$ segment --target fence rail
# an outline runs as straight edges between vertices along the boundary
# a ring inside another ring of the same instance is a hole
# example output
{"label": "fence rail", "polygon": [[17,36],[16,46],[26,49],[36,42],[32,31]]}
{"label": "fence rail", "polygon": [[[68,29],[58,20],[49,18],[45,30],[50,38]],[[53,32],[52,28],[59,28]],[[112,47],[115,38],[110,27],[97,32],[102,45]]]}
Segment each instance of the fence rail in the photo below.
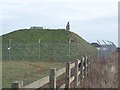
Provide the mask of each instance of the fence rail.
{"label": "fence rail", "polygon": [[[74,83],[74,87],[78,87],[80,85],[80,81],[81,79],[85,79],[83,78],[87,77],[88,71],[88,66],[90,57],[86,56],[79,60],[75,60],[77,61],[73,63],[69,62],[66,63],[66,67],[63,68],[57,71],[56,72],[56,68],[51,68],[50,71],[50,75],[43,78],[28,85],[24,86],[23,85],[23,81],[16,81],[11,84],[11,88],[16,88],[18,90],[21,88],[31,88],[35,90],[36,89],[40,88],[44,85],[49,83],[49,87],[47,88],[53,88],[55,90],[57,88],[70,88],[70,85],[73,81]],[[57,87],[56,88],[57,84],[56,86],[57,77],[62,76],[60,75],[65,74],[65,84],[64,82],[61,86]],[[74,76],[71,76],[71,71],[74,67]],[[78,79],[80,78],[80,80]]]}

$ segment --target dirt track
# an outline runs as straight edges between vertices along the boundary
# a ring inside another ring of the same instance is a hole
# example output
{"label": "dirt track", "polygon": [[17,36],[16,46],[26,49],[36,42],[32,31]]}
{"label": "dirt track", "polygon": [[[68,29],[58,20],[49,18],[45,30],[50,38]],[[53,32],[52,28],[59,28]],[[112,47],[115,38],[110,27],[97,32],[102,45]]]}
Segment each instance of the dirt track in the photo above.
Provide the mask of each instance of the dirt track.
{"label": "dirt track", "polygon": [[89,76],[81,82],[81,83],[80,87],[83,88],[117,88],[118,86],[118,57],[117,53],[114,53],[114,54],[108,57],[103,60],[99,60],[93,61],[95,62],[90,65],[90,70],[88,74]]}

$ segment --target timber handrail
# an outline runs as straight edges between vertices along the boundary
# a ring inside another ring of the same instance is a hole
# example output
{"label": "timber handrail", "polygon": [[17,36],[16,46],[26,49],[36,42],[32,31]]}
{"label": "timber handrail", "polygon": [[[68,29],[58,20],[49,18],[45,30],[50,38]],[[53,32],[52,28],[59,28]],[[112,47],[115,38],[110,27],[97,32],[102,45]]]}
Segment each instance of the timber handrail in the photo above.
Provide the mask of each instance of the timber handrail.
{"label": "timber handrail", "polygon": [[[74,80],[75,84],[74,82],[75,87],[78,87],[80,83],[80,80],[77,78],[81,78],[81,79],[85,78],[86,75],[87,77],[88,71],[89,59],[87,55],[85,56],[87,57],[82,57],[82,59],[77,59],[76,62],[73,63],[69,62],[66,63],[66,67],[62,68],[57,71],[56,72],[56,68],[51,68],[50,71],[50,75],[43,78],[27,85],[25,86],[23,86],[23,82],[21,81],[16,81],[11,84],[11,88],[17,88],[19,90],[19,88],[31,88],[35,90],[36,89],[40,88],[44,85],[49,83],[49,87],[47,88],[51,88],[55,89],[56,87],[56,83],[57,79],[55,79],[63,74],[65,74],[65,83],[64,83],[59,87],[57,88],[70,88],[70,85]],[[71,70],[73,67],[75,71],[74,74],[76,75],[72,76],[71,75]]]}

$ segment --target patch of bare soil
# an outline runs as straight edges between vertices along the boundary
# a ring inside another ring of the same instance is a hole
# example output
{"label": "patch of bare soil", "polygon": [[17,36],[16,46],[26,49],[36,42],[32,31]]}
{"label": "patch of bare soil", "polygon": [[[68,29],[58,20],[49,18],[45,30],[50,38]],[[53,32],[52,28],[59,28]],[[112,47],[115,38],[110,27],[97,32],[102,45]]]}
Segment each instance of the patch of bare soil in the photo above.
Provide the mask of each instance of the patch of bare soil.
{"label": "patch of bare soil", "polygon": [[118,53],[114,53],[114,54],[102,60],[96,60],[92,63],[91,64],[89,67],[90,67],[90,70],[88,74],[88,77],[81,81],[81,83],[79,87],[82,88],[117,88],[118,86]]}

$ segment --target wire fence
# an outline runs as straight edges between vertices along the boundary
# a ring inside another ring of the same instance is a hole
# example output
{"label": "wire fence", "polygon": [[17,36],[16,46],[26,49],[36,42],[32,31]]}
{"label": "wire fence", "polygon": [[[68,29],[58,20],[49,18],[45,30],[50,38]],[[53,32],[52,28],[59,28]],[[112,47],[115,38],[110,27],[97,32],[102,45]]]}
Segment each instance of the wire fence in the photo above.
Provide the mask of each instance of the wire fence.
{"label": "wire fence", "polygon": [[99,59],[103,59],[104,57],[108,57],[109,56],[116,51],[116,46],[112,45],[101,45],[98,51],[98,57]]}
{"label": "wire fence", "polygon": [[2,52],[2,56],[3,60],[33,60],[48,61],[59,61],[57,60],[61,61],[72,60],[76,60],[76,58],[78,58],[87,54],[88,53],[87,50],[83,50],[82,46],[78,43],[64,43],[66,44],[62,43],[19,43],[13,42],[15,43],[3,43],[2,48],[3,48]]}

